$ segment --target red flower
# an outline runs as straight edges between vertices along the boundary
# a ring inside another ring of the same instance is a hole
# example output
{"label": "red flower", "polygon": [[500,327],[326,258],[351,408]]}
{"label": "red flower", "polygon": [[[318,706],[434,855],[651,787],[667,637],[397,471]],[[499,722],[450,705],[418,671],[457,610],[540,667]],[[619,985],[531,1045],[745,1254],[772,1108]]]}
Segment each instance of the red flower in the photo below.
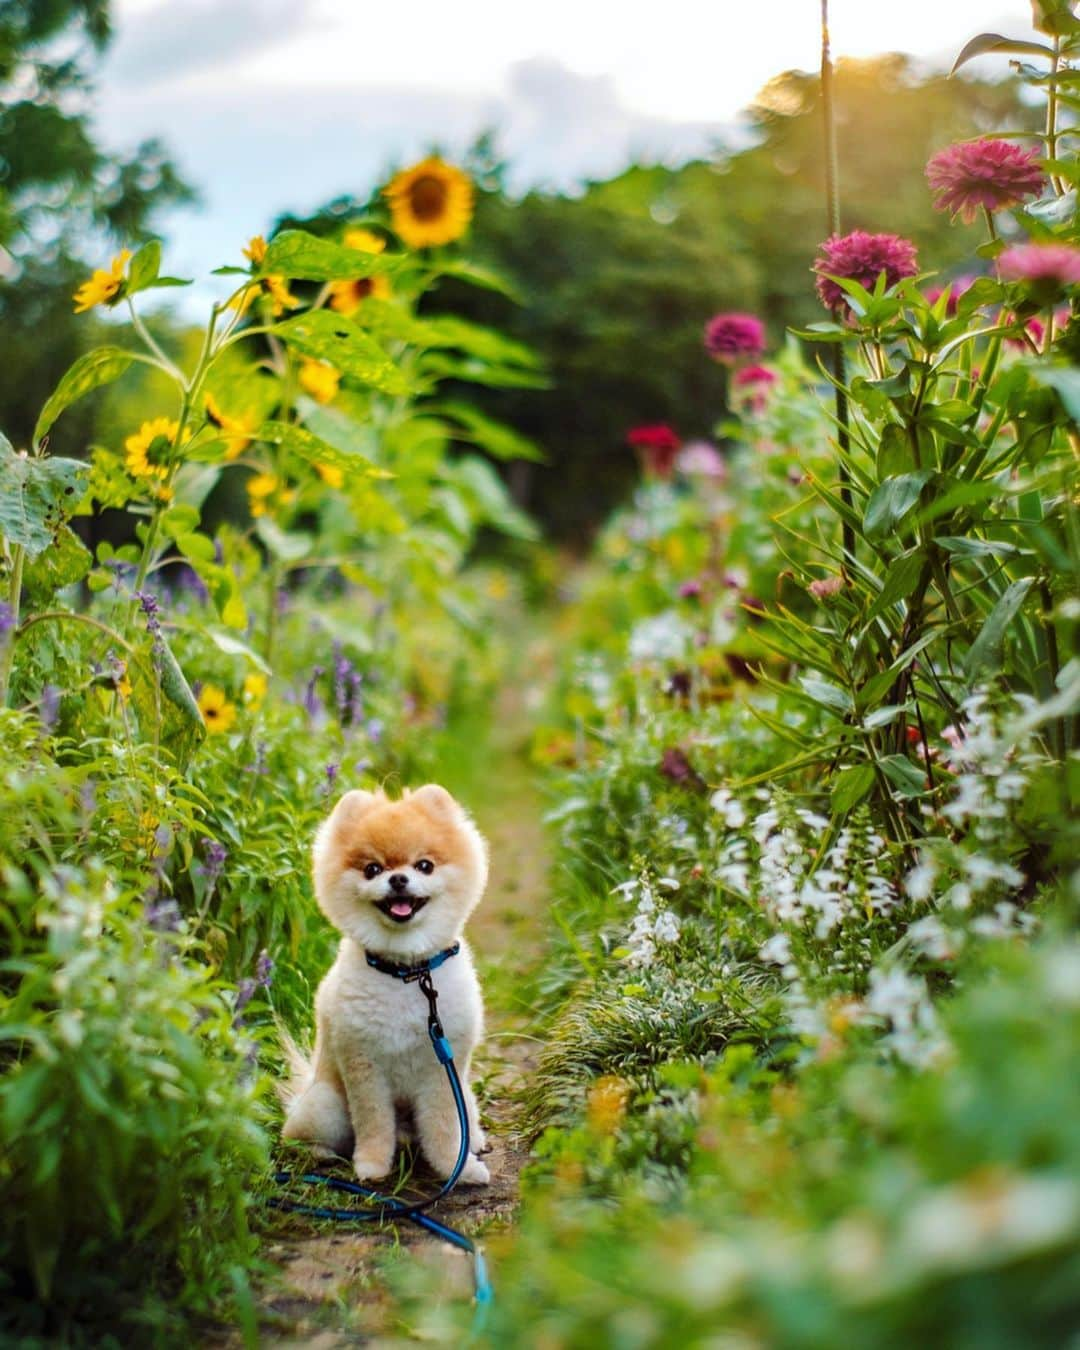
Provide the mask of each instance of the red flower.
{"label": "red flower", "polygon": [[871,234],[858,230],[843,236],[833,235],[821,245],[821,253],[815,261],[813,269],[818,275],[816,286],[821,302],[832,311],[847,304],[846,292],[830,277],[836,276],[855,281],[872,291],[880,274],[885,273],[887,285],[891,287],[904,278],[915,275],[917,271],[917,257],[914,243],[893,234]]}
{"label": "red flower", "polygon": [[1039,194],[1045,182],[1045,176],[1038,164],[1038,151],[1024,149],[1006,140],[984,139],[951,146],[935,154],[926,165],[926,175],[931,189],[937,194],[933,205],[940,210],[946,210],[970,224],[982,209],[992,211],[1012,208]]}
{"label": "red flower", "polygon": [[638,451],[647,470],[662,477],[669,477],[682,442],[677,433],[668,424],[648,424],[632,428],[627,434],[627,443]]}
{"label": "red flower", "polygon": [[761,320],[751,314],[731,312],[718,314],[709,320],[705,327],[704,344],[709,355],[722,364],[733,365],[741,358],[759,356],[765,351],[765,330]]}
{"label": "red flower", "polygon": [[997,262],[999,276],[1002,280],[1023,282],[1030,289],[1032,300],[1047,307],[1060,299],[1066,288],[1080,283],[1080,249],[1064,244],[1024,244],[1011,247],[1002,252]]}

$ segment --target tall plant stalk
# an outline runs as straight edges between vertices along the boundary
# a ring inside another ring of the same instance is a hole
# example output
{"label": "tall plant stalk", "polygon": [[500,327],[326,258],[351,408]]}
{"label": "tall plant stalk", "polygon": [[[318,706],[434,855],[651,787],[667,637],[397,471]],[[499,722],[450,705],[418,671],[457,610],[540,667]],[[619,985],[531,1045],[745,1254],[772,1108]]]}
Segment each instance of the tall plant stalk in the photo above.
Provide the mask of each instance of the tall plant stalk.
{"label": "tall plant stalk", "polygon": [[[826,190],[827,232],[831,236],[841,232],[839,196],[838,161],[828,0],[821,0],[821,90],[824,130],[824,147]],[[852,500],[846,459],[850,445],[848,402],[845,387],[846,378],[845,361],[842,342],[832,343],[836,418],[841,459],[839,464],[840,496],[845,507],[851,510]],[[853,559],[855,548],[855,532],[848,518],[841,520],[844,560]]]}

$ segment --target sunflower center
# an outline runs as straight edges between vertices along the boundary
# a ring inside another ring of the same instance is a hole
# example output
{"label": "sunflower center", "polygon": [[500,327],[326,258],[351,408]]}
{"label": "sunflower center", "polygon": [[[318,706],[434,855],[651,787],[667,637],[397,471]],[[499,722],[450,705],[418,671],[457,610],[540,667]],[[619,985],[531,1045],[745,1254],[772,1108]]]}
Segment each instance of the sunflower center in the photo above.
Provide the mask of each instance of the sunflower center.
{"label": "sunflower center", "polygon": [[440,178],[429,174],[416,179],[409,191],[409,198],[412,211],[417,220],[428,221],[440,218],[445,209],[448,196],[447,184]]}
{"label": "sunflower center", "polygon": [[373,291],[374,283],[372,278],[368,277],[358,279],[353,282],[353,290],[355,298],[359,300],[365,299],[370,297]]}

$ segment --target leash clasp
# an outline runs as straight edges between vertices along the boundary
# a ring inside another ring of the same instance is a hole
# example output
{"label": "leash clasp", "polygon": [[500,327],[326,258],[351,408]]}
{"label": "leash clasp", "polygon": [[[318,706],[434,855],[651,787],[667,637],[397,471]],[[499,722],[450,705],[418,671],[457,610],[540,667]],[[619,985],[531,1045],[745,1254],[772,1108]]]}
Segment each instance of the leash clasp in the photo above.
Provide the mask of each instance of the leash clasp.
{"label": "leash clasp", "polygon": [[444,1065],[453,1060],[453,1050],[445,1034],[437,1009],[438,992],[433,983],[430,970],[423,970],[417,976],[418,985],[428,1002],[428,1031],[437,1059]]}

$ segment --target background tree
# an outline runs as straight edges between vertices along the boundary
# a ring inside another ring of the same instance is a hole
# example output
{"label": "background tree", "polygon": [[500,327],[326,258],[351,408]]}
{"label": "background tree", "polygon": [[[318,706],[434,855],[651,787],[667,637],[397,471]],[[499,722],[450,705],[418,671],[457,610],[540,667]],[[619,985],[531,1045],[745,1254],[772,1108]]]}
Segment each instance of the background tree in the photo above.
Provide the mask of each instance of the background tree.
{"label": "background tree", "polygon": [[[92,323],[74,321],[70,294],[85,272],[87,247],[98,240],[103,249],[147,237],[154,211],[161,206],[193,199],[159,141],[144,141],[129,157],[110,153],[95,144],[90,125],[93,66],[110,37],[108,0],[0,0],[0,371],[0,426],[16,445],[25,444],[42,403],[73,359],[93,341]],[[93,421],[94,401],[81,404],[56,428],[56,447],[76,452],[85,442]]]}

